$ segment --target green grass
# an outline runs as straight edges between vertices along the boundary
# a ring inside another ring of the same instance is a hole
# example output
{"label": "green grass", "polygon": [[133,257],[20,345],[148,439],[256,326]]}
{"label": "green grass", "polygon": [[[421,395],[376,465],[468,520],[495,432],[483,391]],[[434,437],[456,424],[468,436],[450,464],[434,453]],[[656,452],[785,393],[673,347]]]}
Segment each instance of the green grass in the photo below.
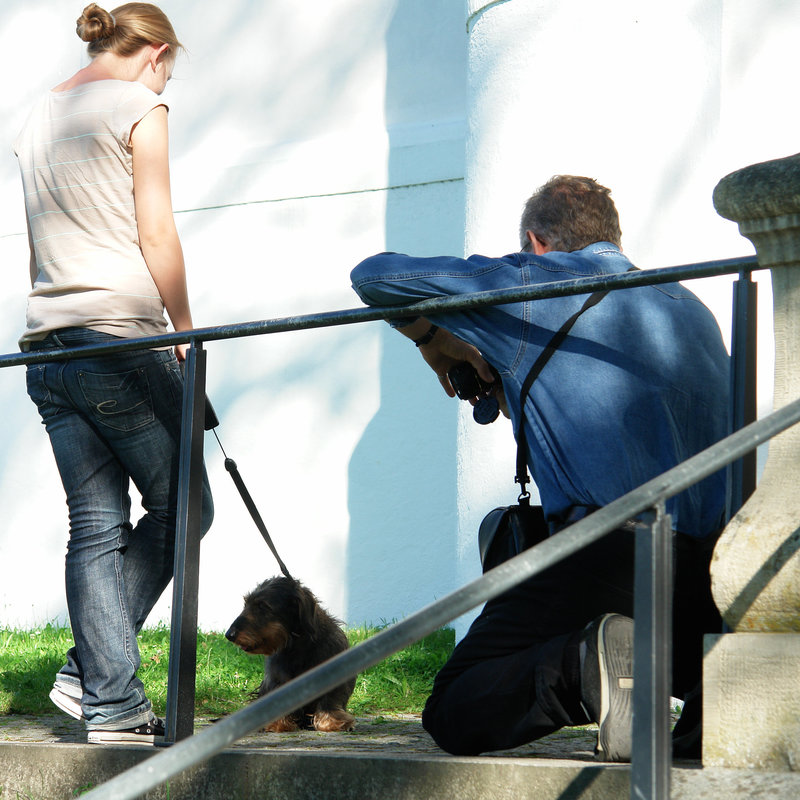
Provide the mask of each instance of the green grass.
{"label": "green grass", "polygon": [[[48,698],[55,674],[63,662],[65,652],[73,644],[69,627],[47,625],[33,630],[0,629],[0,714],[34,714],[51,713],[54,708]],[[360,674],[348,708],[356,715],[419,713],[430,690],[434,676],[451,652],[454,644],[454,631],[444,628]],[[236,711],[249,702],[248,693],[258,688],[263,672],[263,657],[248,655],[227,641],[221,633],[198,632],[195,714],[199,716],[218,716]],[[161,626],[141,631],[139,638],[141,661],[139,674],[157,713],[163,713],[166,705],[169,641],[169,628]],[[362,627],[346,630],[351,646],[364,641],[381,629]]]}

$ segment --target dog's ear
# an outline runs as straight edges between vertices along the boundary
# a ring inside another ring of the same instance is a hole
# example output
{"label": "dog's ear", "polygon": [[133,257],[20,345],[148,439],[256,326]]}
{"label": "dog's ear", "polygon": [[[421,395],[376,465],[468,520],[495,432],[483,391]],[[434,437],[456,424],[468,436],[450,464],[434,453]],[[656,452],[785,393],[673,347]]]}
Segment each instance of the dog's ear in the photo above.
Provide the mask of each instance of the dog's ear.
{"label": "dog's ear", "polygon": [[298,615],[303,627],[312,632],[315,630],[318,613],[318,604],[316,599],[312,592],[305,587],[298,585],[297,599],[298,609]]}

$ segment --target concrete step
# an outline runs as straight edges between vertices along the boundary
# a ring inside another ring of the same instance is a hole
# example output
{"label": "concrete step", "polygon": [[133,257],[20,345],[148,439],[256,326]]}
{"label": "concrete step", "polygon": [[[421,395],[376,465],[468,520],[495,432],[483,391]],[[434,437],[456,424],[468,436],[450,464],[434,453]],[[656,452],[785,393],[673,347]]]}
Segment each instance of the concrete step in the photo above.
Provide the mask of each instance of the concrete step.
{"label": "concrete step", "polygon": [[[415,718],[359,719],[356,731],[348,734],[255,734],[144,796],[150,800],[369,800],[452,798],[460,800],[534,799],[539,800],[616,800],[630,797],[630,766],[597,764],[592,758],[593,730],[571,729],[507,753],[470,758],[451,757],[438,750]],[[0,717],[0,799],[59,800],[72,798],[159,753],[159,749],[137,746],[104,747],[84,744],[85,734],[77,723],[57,718]],[[700,768],[699,762],[682,762],[672,769],[673,798],[684,800],[742,800],[753,797],[800,798],[800,774]]]}

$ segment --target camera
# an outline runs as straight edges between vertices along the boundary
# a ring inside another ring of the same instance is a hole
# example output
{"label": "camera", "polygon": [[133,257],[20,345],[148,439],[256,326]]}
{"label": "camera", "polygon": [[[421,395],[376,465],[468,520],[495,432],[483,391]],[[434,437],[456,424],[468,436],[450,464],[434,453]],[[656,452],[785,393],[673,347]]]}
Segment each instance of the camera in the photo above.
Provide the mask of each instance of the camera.
{"label": "camera", "polygon": [[494,384],[485,382],[479,375],[473,366],[468,362],[460,362],[453,367],[447,374],[450,381],[459,399],[469,399],[483,396],[492,389]]}
{"label": "camera", "polygon": [[[460,362],[451,369],[447,374],[458,398],[467,400],[478,397],[479,399],[473,408],[473,417],[476,422],[483,425],[493,423],[499,415],[499,403],[494,395],[488,394],[494,387],[495,383],[488,383],[481,378],[473,366],[467,362]],[[495,369],[490,366],[498,381],[500,376]]]}

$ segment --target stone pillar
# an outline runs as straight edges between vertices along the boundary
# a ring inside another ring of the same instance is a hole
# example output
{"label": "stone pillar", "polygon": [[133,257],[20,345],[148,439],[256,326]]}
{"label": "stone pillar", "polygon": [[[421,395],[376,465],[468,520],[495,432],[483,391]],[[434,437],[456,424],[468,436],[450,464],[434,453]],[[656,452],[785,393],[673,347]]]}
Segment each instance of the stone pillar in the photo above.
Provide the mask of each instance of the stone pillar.
{"label": "stone pillar", "polygon": [[[767,463],[757,489],[725,529],[717,545],[711,567],[714,600],[733,633],[706,637],[703,760],[706,765],[760,768],[774,770],[800,770],[800,426],[796,426],[771,440]],[[722,179],[714,191],[714,205],[719,214],[738,223],[741,234],[754,242],[760,265],[772,267],[775,351],[774,404],[775,410],[800,396],[800,154],[747,167]]]}

